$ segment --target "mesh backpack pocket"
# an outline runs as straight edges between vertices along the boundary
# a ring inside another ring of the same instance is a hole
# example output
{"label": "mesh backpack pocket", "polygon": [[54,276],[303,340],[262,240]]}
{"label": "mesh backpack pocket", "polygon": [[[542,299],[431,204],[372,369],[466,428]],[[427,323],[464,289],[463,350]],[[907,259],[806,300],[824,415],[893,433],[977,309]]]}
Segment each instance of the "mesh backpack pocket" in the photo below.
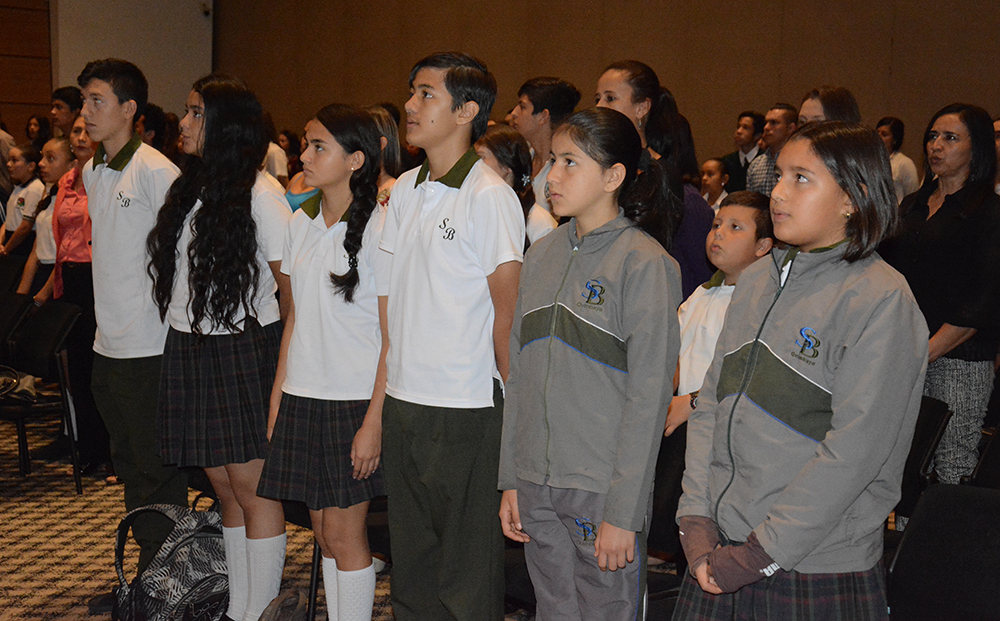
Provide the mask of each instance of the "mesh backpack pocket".
{"label": "mesh backpack pocket", "polygon": [[[219,621],[228,608],[228,578],[222,534],[221,515],[215,511],[194,511],[182,506],[159,504],[141,507],[130,512],[122,519],[117,532],[115,566],[120,583],[112,616],[113,621]],[[159,513],[174,521],[174,527],[146,569],[129,584],[124,576],[123,555],[128,534],[137,517],[148,512]]]}

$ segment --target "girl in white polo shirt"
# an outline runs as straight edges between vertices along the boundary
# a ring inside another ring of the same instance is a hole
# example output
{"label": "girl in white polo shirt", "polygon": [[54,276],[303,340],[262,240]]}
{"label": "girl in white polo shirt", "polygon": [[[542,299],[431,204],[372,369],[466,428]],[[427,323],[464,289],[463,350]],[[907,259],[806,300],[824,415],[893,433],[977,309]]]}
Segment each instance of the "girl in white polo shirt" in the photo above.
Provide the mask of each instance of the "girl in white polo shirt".
{"label": "girl in white polo shirt", "polygon": [[164,350],[158,413],[159,449],[165,463],[204,467],[221,504],[230,591],[229,619],[256,620],[279,591],[285,552],[284,516],[280,502],[256,496],[256,490],[267,447],[267,412],[282,333],[281,314],[275,294],[280,288],[283,305],[290,297],[287,278],[279,270],[284,229],[291,214],[282,189],[269,177],[257,170],[268,145],[260,105],[252,91],[240,80],[214,75],[196,81],[186,103],[187,112],[180,124],[183,149],[192,156],[182,174],[172,185],[147,241],[155,303],[170,326]]}
{"label": "girl in white polo shirt", "polygon": [[365,519],[370,499],[384,493],[379,462],[381,450],[381,418],[386,376],[386,290],[392,256],[378,249],[386,209],[378,203],[380,165],[380,130],[369,112],[335,103],[319,111],[306,127],[308,146],[301,156],[306,183],[322,191],[295,212],[287,229],[281,271],[291,276],[292,304],[283,337],[269,420],[271,446],[257,492],[263,496],[304,501],[310,509],[314,533],[322,549],[324,582],[329,615],[342,621],[370,620],[374,598],[375,573],[367,541]]}

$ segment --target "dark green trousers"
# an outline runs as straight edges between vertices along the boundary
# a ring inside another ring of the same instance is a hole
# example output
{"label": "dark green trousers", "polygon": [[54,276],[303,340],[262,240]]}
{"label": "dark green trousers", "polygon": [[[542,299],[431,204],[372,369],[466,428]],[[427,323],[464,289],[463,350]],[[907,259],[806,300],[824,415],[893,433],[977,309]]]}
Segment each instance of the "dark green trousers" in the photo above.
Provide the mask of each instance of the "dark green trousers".
{"label": "dark green trousers", "polygon": [[408,403],[387,396],[383,410],[383,453],[393,567],[391,589],[393,610],[397,621],[498,621],[503,619],[503,538],[498,516],[500,498],[497,481],[503,405],[502,393],[496,383],[493,408],[471,409],[439,408]]}
{"label": "dark green trousers", "polygon": [[[115,359],[96,354],[93,365],[92,390],[99,411],[109,433],[112,460],[117,476],[124,480],[124,498],[126,511],[150,504],[172,504],[186,506],[188,477],[176,467],[163,465],[156,447],[156,417],[162,356],[128,359]],[[139,518],[133,525],[133,534],[140,547],[138,570],[141,574],[173,527],[173,521],[156,514],[148,514]]]}

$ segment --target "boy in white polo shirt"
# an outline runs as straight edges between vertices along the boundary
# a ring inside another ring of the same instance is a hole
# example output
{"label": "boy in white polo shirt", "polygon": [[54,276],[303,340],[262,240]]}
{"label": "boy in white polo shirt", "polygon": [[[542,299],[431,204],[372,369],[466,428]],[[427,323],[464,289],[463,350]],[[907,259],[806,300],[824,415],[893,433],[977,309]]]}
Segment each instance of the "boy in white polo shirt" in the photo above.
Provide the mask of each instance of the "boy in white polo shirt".
{"label": "boy in white polo shirt", "polygon": [[400,176],[391,195],[380,247],[393,255],[388,302],[387,396],[383,410],[383,459],[389,503],[389,525],[393,548],[392,610],[400,621],[416,619],[500,620],[503,615],[503,541],[497,522],[500,498],[496,488],[503,405],[501,382],[508,374],[508,347],[524,241],[524,219],[517,197],[504,181],[479,160],[471,146],[484,133],[496,93],[496,81],[480,61],[461,53],[440,53],[420,60],[410,72],[411,99],[406,103],[408,143],[423,148],[428,156],[423,166]]}
{"label": "boy in white polo shirt", "polygon": [[[148,87],[145,77],[135,65],[124,60],[110,59],[89,62],[77,80],[85,97],[82,112],[90,138],[100,143],[93,159],[82,168],[92,226],[92,263],[97,325],[92,385],[94,397],[110,436],[112,459],[117,474],[124,482],[125,510],[153,503],[187,504],[187,478],[176,467],[163,465],[156,448],[154,436],[162,352],[167,330],[151,297],[152,283],[146,272],[146,239],[168,190],[180,171],[175,165],[133,133],[134,121],[146,104]],[[144,569],[173,525],[163,517],[149,515],[138,519],[132,529],[140,548],[139,571]]]}

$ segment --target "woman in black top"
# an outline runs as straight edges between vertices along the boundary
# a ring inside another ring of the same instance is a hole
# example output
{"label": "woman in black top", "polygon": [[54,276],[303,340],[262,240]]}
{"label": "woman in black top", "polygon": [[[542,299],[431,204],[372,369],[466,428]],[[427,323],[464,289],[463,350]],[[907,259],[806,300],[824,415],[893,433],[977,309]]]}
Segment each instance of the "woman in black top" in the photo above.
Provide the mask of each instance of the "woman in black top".
{"label": "woman in black top", "polygon": [[906,277],[930,328],[929,361],[924,394],[946,402],[954,413],[934,460],[940,481],[955,484],[961,476],[972,472],[978,458],[977,447],[994,376],[994,362],[998,349],[997,315],[1000,297],[1000,198],[992,190],[998,164],[990,118],[984,109],[964,104],[951,104],[934,115],[924,135],[925,156],[924,183],[920,189],[903,200],[901,229],[895,238],[883,244],[879,253]]}

